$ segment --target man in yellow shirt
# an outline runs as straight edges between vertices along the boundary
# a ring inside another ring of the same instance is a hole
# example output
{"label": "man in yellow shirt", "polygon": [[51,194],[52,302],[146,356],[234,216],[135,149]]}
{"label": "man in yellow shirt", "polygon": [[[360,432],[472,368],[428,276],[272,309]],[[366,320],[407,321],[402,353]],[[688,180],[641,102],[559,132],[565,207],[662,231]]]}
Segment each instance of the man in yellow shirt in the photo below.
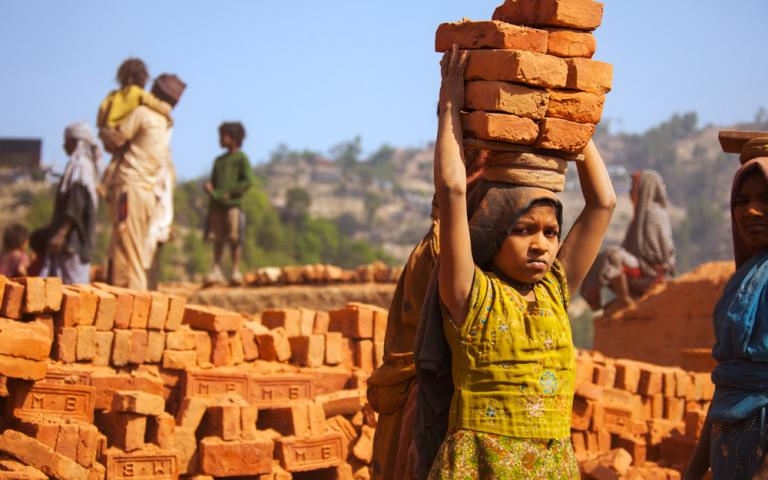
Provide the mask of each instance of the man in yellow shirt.
{"label": "man in yellow shirt", "polygon": [[[170,124],[165,116],[142,104],[133,110],[117,125],[125,140],[112,160],[112,173],[106,186],[112,224],[112,233],[109,245],[109,282],[114,285],[140,290],[147,290],[147,278],[146,271],[151,265],[156,246],[146,241],[156,208],[157,200],[155,193],[156,187],[163,179],[163,175],[169,161]],[[152,90],[153,94],[172,108],[176,105],[186,85],[177,76],[162,74],[155,80]]]}

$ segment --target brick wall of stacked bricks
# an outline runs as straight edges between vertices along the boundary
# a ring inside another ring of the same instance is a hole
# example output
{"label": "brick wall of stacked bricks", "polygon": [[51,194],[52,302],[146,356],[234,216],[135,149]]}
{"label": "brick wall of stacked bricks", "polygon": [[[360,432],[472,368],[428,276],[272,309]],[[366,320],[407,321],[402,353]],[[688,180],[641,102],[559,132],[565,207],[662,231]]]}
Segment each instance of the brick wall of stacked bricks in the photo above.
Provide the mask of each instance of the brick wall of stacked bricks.
{"label": "brick wall of stacked bricks", "polygon": [[[365,400],[365,379],[381,361],[386,323],[386,310],[356,303],[328,312],[297,308],[265,311],[255,320],[220,308],[188,305],[183,297],[125,290],[106,285],[62,286],[58,279],[29,278],[19,282],[0,277],[0,402],[5,410],[3,432],[0,436],[0,476],[13,474],[17,478],[98,479],[145,478],[358,479],[370,478],[369,464],[377,417]],[[574,404],[572,440],[587,478],[678,478],[676,469],[685,463],[697,436],[713,389],[707,375],[622,360],[606,359],[595,353],[580,352],[577,364],[578,388]]]}
{"label": "brick wall of stacked bricks", "polygon": [[245,284],[253,286],[290,285],[344,283],[393,283],[397,282],[402,271],[402,267],[390,267],[382,262],[375,262],[367,265],[362,265],[353,270],[347,269],[332,265],[319,264],[276,267],[264,267],[244,275]]}

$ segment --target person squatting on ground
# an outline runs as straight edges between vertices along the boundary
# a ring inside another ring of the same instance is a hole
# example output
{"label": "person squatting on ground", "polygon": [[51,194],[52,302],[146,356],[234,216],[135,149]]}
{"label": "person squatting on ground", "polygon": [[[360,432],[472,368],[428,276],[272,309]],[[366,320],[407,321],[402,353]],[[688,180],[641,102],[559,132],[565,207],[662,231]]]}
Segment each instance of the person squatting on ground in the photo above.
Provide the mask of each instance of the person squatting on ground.
{"label": "person squatting on ground", "polygon": [[442,60],[443,81],[440,93],[440,115],[435,156],[435,186],[438,199],[441,249],[427,294],[415,352],[419,395],[414,429],[418,477],[434,479],[477,478],[481,479],[578,478],[578,467],[570,440],[571,405],[573,400],[575,352],[566,310],[571,293],[577,289],[596,256],[616,203],[615,194],[600,155],[592,142],[584,149],[585,160],[576,164],[586,205],[561,245],[562,206],[557,196],[549,190],[482,181],[467,195],[460,113],[464,102],[464,71],[468,54],[454,47]]}
{"label": "person squatting on ground", "polygon": [[735,174],[731,196],[731,219],[735,261],[737,270],[727,283],[713,313],[715,341],[711,356],[718,362],[712,374],[715,392],[698,444],[684,475],[684,479],[701,479],[710,467],[713,480],[768,478],[768,468],[764,463],[768,449],[767,415],[768,401],[768,300],[768,138],[749,141],[742,152],[743,164]]}
{"label": "person squatting on ground", "polygon": [[609,248],[600,255],[590,270],[581,288],[581,293],[592,309],[597,310],[603,308],[601,292],[604,287],[609,287],[618,298],[610,305],[611,309],[625,308],[634,304],[634,299],[640,297],[654,285],[665,281],[674,274],[675,250],[669,213],[666,187],[661,176],[655,170],[640,170],[633,173],[630,195],[634,208],[634,215],[621,246]]}
{"label": "person squatting on ground", "polygon": [[241,151],[242,143],[245,137],[245,130],[241,122],[223,122],[219,128],[219,144],[227,151],[215,159],[210,180],[203,186],[209,197],[209,207],[204,238],[213,242],[214,252],[214,262],[212,270],[204,281],[206,285],[225,283],[221,267],[221,261],[225,244],[230,247],[232,270],[229,282],[234,285],[243,285],[243,277],[240,271],[240,264],[245,223],[244,213],[242,209],[242,198],[252,185],[254,175],[247,156]]}
{"label": "person squatting on ground", "polygon": [[28,269],[30,265],[30,259],[26,252],[29,241],[29,232],[27,228],[20,224],[11,224],[3,231],[2,246],[2,251],[0,254],[0,275],[4,275],[10,277],[20,277],[28,275]]}
{"label": "person squatting on ground", "polygon": [[[166,116],[144,105],[140,105],[127,114],[117,127],[124,140],[118,145],[110,167],[112,173],[104,178],[112,225],[112,233],[109,245],[109,282],[114,285],[139,290],[146,290],[148,286],[147,271],[151,266],[158,243],[151,241],[150,228],[156,216],[158,200],[156,190],[166,174],[170,160],[170,122]],[[162,74],[153,83],[152,94],[172,108],[177,104],[186,86],[176,75]]]}
{"label": "person squatting on ground", "polygon": [[[372,472],[374,480],[409,480],[413,478],[412,427],[415,412],[418,387],[415,377],[416,373],[413,358],[414,343],[421,316],[421,310],[427,287],[439,250],[439,239],[438,204],[435,196],[432,206],[430,229],[411,252],[398,281],[389,310],[385,337],[383,362],[367,380],[367,396],[371,405],[379,414],[373,443]],[[471,190],[481,179],[487,151],[469,151],[466,156],[469,160],[467,168],[467,190]]]}
{"label": "person squatting on ground", "polygon": [[70,156],[57,189],[52,218],[45,230],[49,239],[45,248],[44,258],[39,275],[44,277],[59,276],[65,284],[90,283],[90,262],[93,254],[95,227],[97,221],[98,199],[97,189],[101,159],[101,151],[98,141],[91,128],[86,122],[77,122],[66,127],[64,134],[64,150]]}

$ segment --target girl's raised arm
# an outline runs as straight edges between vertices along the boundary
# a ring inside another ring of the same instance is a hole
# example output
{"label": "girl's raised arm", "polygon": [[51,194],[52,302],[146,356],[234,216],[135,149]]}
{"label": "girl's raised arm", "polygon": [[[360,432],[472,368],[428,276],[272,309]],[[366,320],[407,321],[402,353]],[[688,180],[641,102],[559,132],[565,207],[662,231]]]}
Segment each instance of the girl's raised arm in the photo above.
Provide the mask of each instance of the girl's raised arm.
{"label": "girl's raised arm", "polygon": [[438,130],[436,142],[434,166],[434,178],[439,214],[440,261],[439,280],[439,291],[440,297],[455,323],[460,324],[464,321],[468,308],[468,301],[474,274],[474,264],[472,256],[466,205],[466,177],[461,120],[461,111],[464,101],[464,75],[467,59],[467,52],[460,52],[455,45],[450,51],[446,52],[441,62],[442,82],[440,92]]}
{"label": "girl's raised arm", "polygon": [[598,254],[606,231],[609,225],[616,202],[616,196],[610,179],[601,156],[594,144],[591,140],[584,150],[585,158],[583,162],[577,162],[577,167],[581,188],[585,202],[585,206],[564,241],[558,253],[558,257],[564,266],[567,278],[570,294],[576,292]]}

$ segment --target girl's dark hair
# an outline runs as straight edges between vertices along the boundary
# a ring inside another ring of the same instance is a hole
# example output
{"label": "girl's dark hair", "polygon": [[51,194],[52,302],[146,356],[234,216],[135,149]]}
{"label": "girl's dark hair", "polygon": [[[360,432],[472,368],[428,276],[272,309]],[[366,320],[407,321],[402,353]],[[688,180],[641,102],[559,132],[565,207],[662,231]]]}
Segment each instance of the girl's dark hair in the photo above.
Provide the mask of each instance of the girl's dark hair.
{"label": "girl's dark hair", "polygon": [[122,62],[122,63],[118,69],[116,79],[122,88],[134,85],[144,88],[149,76],[145,63],[140,58],[129,58]]}
{"label": "girl's dark hair", "polygon": [[27,228],[20,224],[12,224],[6,228],[3,234],[2,245],[4,251],[9,251],[21,248],[29,237],[29,232]]}
{"label": "girl's dark hair", "polygon": [[239,122],[223,122],[219,127],[219,131],[220,135],[227,135],[234,139],[238,146],[242,146],[243,139],[244,139],[246,134],[243,125]]}

